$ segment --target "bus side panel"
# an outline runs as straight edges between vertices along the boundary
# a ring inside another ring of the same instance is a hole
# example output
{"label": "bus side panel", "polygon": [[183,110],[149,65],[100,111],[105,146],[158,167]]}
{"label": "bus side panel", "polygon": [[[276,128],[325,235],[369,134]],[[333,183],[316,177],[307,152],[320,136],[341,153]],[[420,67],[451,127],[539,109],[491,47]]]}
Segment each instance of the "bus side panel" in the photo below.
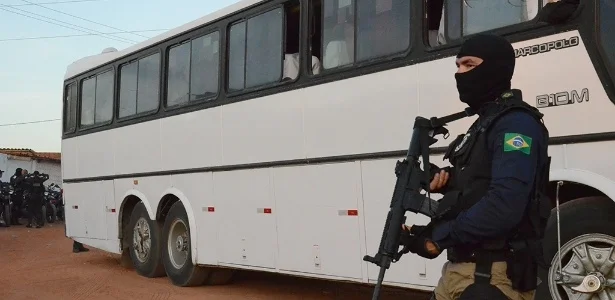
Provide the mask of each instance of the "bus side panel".
{"label": "bus side panel", "polygon": [[[396,180],[394,171],[397,159],[384,159],[382,160],[362,161],[362,180],[366,229],[366,239],[368,255],[373,256],[377,253],[381,239]],[[441,275],[441,268],[446,259],[446,254],[430,261],[409,252],[398,262],[393,264],[387,272],[385,281],[392,283],[410,284],[428,286],[435,286]],[[406,224],[426,225],[429,221],[428,217],[408,212]],[[378,278],[379,267],[368,262],[368,274],[370,281],[374,281]],[[441,157],[430,157],[431,162],[442,166]],[[436,194],[431,197],[437,200]]]}
{"label": "bus side panel", "polygon": [[[274,170],[274,182],[278,224],[279,250],[279,269],[307,273],[362,279],[362,240],[361,231],[363,210],[360,206],[360,170],[358,162],[339,164],[326,164],[310,166],[278,168]],[[358,215],[352,212],[358,210]]]}
{"label": "bus side panel", "polygon": [[278,245],[275,220],[277,212],[273,198],[271,184],[270,169],[253,169],[247,170],[213,173],[214,185],[214,192],[216,204],[216,213],[219,217],[218,238],[218,258],[219,262],[232,264],[263,267],[272,269],[276,268],[277,245]]}
{"label": "bus side panel", "polygon": [[91,134],[79,136],[76,148],[77,148],[77,177],[81,178],[86,177],[93,177],[114,175],[114,153],[113,149],[115,132],[114,130],[105,130],[107,131],[98,132]]}
{"label": "bus side panel", "polygon": [[164,170],[170,170],[223,165],[222,146],[221,111],[221,106],[166,118],[161,120],[161,138],[162,164]]}
{"label": "bus side panel", "polygon": [[[78,209],[83,211],[86,229],[86,235],[88,238],[105,240],[107,239],[107,213],[106,209],[107,203],[105,198],[106,194],[104,185],[105,181],[98,181],[94,182],[84,182],[79,185],[78,196],[82,201],[82,206]],[[113,192],[113,186],[111,182],[111,187],[109,192]]]}
{"label": "bus side panel", "polygon": [[176,175],[171,177],[171,185],[182,192],[194,211],[196,228],[191,226],[190,230],[197,233],[197,238],[196,242],[197,248],[197,263],[202,264],[217,265],[218,261],[217,257],[218,231],[218,222],[220,211],[216,205],[213,190],[213,176],[211,172],[203,173]]}
{"label": "bus side panel", "polygon": [[[615,106],[608,96],[599,78],[586,47],[577,30],[520,42],[513,45],[519,52],[527,55],[517,57],[517,65],[513,79],[513,86],[517,86],[523,90],[524,100],[534,106],[538,107],[544,115],[544,121],[550,132],[551,137],[559,136],[582,135],[591,133],[615,131],[615,122],[608,122],[615,113]],[[561,49],[553,49],[544,53],[536,53],[537,49],[542,50],[554,46]],[[605,120],[606,122],[596,121]]]}
{"label": "bus side panel", "polygon": [[61,157],[62,179],[71,179],[77,177],[77,168],[78,156],[77,145],[80,138],[62,139],[61,149],[62,153]]}
{"label": "bus side panel", "polygon": [[85,221],[83,212],[84,210],[82,204],[81,198],[79,198],[79,190],[81,183],[64,183],[63,186],[65,213],[66,235],[69,237],[78,237],[83,238],[87,237],[86,232]]}
{"label": "bus side panel", "polygon": [[224,164],[228,165],[259,162],[297,159],[305,157],[303,133],[303,114],[300,99],[303,93],[301,89],[290,92],[277,94],[222,106],[222,125],[224,146]]}
{"label": "bus side panel", "polygon": [[418,109],[417,66],[410,66],[328,83],[311,87],[300,92],[303,96],[305,132],[305,149],[307,157],[333,156],[407,149],[415,116]]}
{"label": "bus side panel", "polygon": [[[598,174],[612,180],[615,178],[615,171],[614,164],[612,160],[613,154],[613,149],[615,149],[615,141],[609,141],[607,142],[602,142],[578,144],[570,144],[566,145],[565,153],[566,167],[570,169],[584,170]],[[604,158],[607,160],[593,159],[593,158]],[[604,190],[603,192],[608,192]]]}
{"label": "bus side panel", "polygon": [[[116,203],[114,182],[113,180],[110,180],[102,182],[102,191],[105,199],[105,203],[107,238],[110,241],[119,242],[118,233],[119,235],[119,219],[118,221],[120,203]],[[120,251],[119,247],[114,252]]]}
{"label": "bus side panel", "polygon": [[[109,145],[114,143],[115,157],[115,172],[118,174],[128,174],[146,172],[162,171],[161,148],[161,120],[155,120],[123,127],[115,130],[114,139],[109,141]],[[98,149],[105,149],[101,147]]]}

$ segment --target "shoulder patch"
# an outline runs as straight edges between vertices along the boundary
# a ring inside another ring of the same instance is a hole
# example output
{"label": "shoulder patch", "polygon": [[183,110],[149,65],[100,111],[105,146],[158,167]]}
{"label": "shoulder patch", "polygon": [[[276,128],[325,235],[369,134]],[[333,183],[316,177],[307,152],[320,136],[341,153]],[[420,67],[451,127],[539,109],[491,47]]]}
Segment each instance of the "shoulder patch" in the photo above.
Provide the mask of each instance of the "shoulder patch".
{"label": "shoulder patch", "polygon": [[521,134],[515,133],[505,133],[504,138],[504,146],[503,148],[504,152],[519,151],[528,155],[531,153],[532,138]]}

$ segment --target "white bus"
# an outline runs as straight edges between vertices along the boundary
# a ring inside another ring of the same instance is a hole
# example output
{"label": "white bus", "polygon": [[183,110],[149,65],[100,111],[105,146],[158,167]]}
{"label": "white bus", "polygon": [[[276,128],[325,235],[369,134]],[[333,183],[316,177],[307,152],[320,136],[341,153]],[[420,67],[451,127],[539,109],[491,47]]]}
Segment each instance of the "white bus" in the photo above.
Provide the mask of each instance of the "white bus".
{"label": "white bus", "polygon": [[[360,283],[375,283],[379,268],[362,260],[364,255],[376,254],[395,181],[395,162],[405,156],[415,116],[442,116],[462,110],[454,79],[456,53],[463,38],[476,32],[493,32],[505,36],[516,48],[517,60],[513,86],[522,90],[525,101],[541,109],[550,132],[552,199],[560,182],[562,261],[569,282],[549,281],[564,300],[584,278],[608,278],[602,285],[611,285],[614,279],[610,249],[615,246],[615,168],[612,160],[615,147],[615,3],[611,0],[585,1],[566,23],[552,25],[535,21],[542,3],[538,0],[478,1],[430,1],[386,0],[245,0],[124,50],[106,49],[100,54],[80,59],[68,67],[64,82],[64,121],[62,143],[62,163],[68,237],[93,247],[121,255],[144,277],[167,276],[175,286],[229,283],[235,270],[246,269]],[[430,261],[409,253],[386,273],[385,285],[429,291],[438,283],[446,254]],[[463,133],[473,121],[473,116],[448,125],[451,136]],[[443,148],[453,139],[441,140],[434,145],[432,161],[442,167]],[[546,249],[550,258],[557,252],[556,231],[551,223]],[[408,213],[408,224],[426,224],[428,218]],[[550,289],[544,278],[540,289]],[[592,255],[594,268],[584,254]]]}

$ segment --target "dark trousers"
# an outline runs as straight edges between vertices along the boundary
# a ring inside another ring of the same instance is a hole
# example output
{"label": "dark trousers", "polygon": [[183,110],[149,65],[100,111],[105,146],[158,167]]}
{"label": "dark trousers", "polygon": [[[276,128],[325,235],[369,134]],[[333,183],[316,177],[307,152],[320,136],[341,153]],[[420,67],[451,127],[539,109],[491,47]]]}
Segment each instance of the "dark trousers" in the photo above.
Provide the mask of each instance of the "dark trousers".
{"label": "dark trousers", "polygon": [[17,225],[19,220],[22,216],[23,196],[20,194],[16,195],[14,195],[12,199],[13,203],[11,217],[13,225]]}
{"label": "dark trousers", "polygon": [[28,200],[28,224],[33,224],[33,218],[35,218],[37,222],[37,224],[41,225],[43,224],[42,207],[42,199],[41,199],[37,197],[33,197],[29,199]]}

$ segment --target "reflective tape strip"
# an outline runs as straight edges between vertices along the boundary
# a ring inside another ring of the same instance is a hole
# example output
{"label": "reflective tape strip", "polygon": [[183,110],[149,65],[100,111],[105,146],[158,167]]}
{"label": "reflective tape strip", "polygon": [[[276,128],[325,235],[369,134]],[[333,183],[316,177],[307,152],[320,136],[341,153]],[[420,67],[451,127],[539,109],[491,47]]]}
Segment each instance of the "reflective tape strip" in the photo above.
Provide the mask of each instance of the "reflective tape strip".
{"label": "reflective tape strip", "polygon": [[72,208],[73,209],[78,209],[78,206],[77,205],[73,205]]}
{"label": "reflective tape strip", "polygon": [[109,209],[107,209],[107,212],[110,213],[114,213],[117,211],[113,208]]}
{"label": "reflective tape strip", "polygon": [[213,207],[203,207],[202,210],[204,212],[215,212],[215,208]]}
{"label": "reflective tape strip", "polygon": [[272,209],[270,208],[257,208],[257,213],[271,214],[272,213]]}
{"label": "reflective tape strip", "polygon": [[339,210],[338,213],[339,216],[358,216],[358,210]]}

